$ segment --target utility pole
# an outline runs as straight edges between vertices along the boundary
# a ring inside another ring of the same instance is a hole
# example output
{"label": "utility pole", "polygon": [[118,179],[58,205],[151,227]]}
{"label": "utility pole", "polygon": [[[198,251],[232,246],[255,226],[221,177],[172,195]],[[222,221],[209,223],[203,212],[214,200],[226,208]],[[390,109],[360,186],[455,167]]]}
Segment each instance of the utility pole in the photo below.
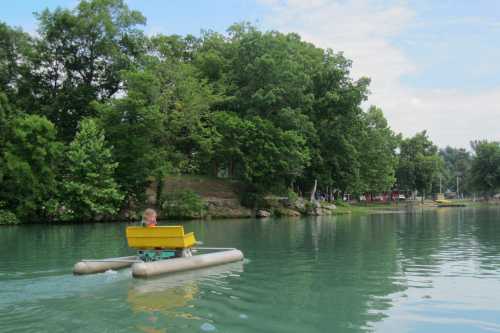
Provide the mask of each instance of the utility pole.
{"label": "utility pole", "polygon": [[440,185],[439,190],[440,195],[442,192],[442,176],[440,173],[439,177],[440,183],[439,187]]}
{"label": "utility pole", "polygon": [[459,176],[457,173],[456,180],[456,186],[457,198],[459,198]]}

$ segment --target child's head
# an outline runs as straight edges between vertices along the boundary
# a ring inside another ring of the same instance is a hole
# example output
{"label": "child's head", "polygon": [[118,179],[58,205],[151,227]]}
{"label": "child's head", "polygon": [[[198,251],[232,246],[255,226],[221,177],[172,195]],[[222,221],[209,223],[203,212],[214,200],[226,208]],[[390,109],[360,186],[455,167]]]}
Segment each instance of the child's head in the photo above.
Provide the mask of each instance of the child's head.
{"label": "child's head", "polygon": [[147,223],[148,225],[152,224],[156,224],[156,219],[157,215],[155,210],[150,208],[149,208],[145,210],[143,214],[143,221]]}

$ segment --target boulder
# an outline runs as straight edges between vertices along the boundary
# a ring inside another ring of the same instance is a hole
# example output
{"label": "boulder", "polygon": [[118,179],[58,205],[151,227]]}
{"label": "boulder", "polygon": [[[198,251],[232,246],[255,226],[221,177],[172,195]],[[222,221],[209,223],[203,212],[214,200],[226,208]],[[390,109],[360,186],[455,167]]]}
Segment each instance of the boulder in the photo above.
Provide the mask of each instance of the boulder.
{"label": "boulder", "polygon": [[293,209],[297,210],[302,213],[306,213],[307,211],[307,209],[306,200],[302,198],[299,198],[295,201]]}
{"label": "boulder", "polygon": [[301,215],[301,213],[295,210],[287,208],[280,208],[275,210],[275,214],[278,216],[287,217],[300,217]]}
{"label": "boulder", "polygon": [[263,210],[258,210],[256,213],[256,217],[259,218],[266,218],[271,216],[271,213],[269,211]]}
{"label": "boulder", "polygon": [[312,201],[307,204],[307,211],[308,215],[317,216],[319,216],[324,215],[322,210],[321,205],[318,201]]}

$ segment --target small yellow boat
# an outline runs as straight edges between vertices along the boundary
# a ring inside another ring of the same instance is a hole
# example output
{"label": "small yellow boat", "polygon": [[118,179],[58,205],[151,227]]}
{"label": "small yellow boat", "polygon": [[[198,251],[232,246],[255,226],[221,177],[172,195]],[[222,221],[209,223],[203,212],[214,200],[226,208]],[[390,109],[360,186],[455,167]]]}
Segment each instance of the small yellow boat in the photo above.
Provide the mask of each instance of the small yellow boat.
{"label": "small yellow boat", "polygon": [[[101,272],[111,269],[118,269],[132,266],[132,277],[145,278],[163,274],[167,274],[224,264],[243,260],[243,253],[235,248],[219,248],[197,247],[197,242],[193,232],[185,233],[183,226],[159,226],[155,227],[131,226],[126,228],[126,236],[129,247],[137,250],[137,256],[100,259],[88,259],[78,262],[73,269],[74,274],[89,274]],[[197,251],[213,251],[205,254],[193,255]]]}
{"label": "small yellow boat", "polygon": [[183,226],[168,226],[146,227],[137,227],[134,226],[126,228],[126,235],[129,247],[140,250],[153,249],[164,249],[179,250],[191,248],[196,245],[196,240],[193,232],[185,233]]}

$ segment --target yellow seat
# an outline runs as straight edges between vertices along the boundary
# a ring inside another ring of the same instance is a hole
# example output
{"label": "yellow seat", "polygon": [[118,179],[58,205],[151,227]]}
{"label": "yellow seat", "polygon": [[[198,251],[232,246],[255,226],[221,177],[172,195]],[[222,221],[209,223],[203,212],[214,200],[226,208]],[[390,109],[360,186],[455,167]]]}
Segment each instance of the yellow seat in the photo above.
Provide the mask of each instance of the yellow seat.
{"label": "yellow seat", "polygon": [[151,249],[155,248],[170,249],[181,249],[193,247],[197,243],[193,232],[185,234],[183,226],[160,226],[156,227],[126,227],[126,233],[127,241],[129,247],[137,249]]}

